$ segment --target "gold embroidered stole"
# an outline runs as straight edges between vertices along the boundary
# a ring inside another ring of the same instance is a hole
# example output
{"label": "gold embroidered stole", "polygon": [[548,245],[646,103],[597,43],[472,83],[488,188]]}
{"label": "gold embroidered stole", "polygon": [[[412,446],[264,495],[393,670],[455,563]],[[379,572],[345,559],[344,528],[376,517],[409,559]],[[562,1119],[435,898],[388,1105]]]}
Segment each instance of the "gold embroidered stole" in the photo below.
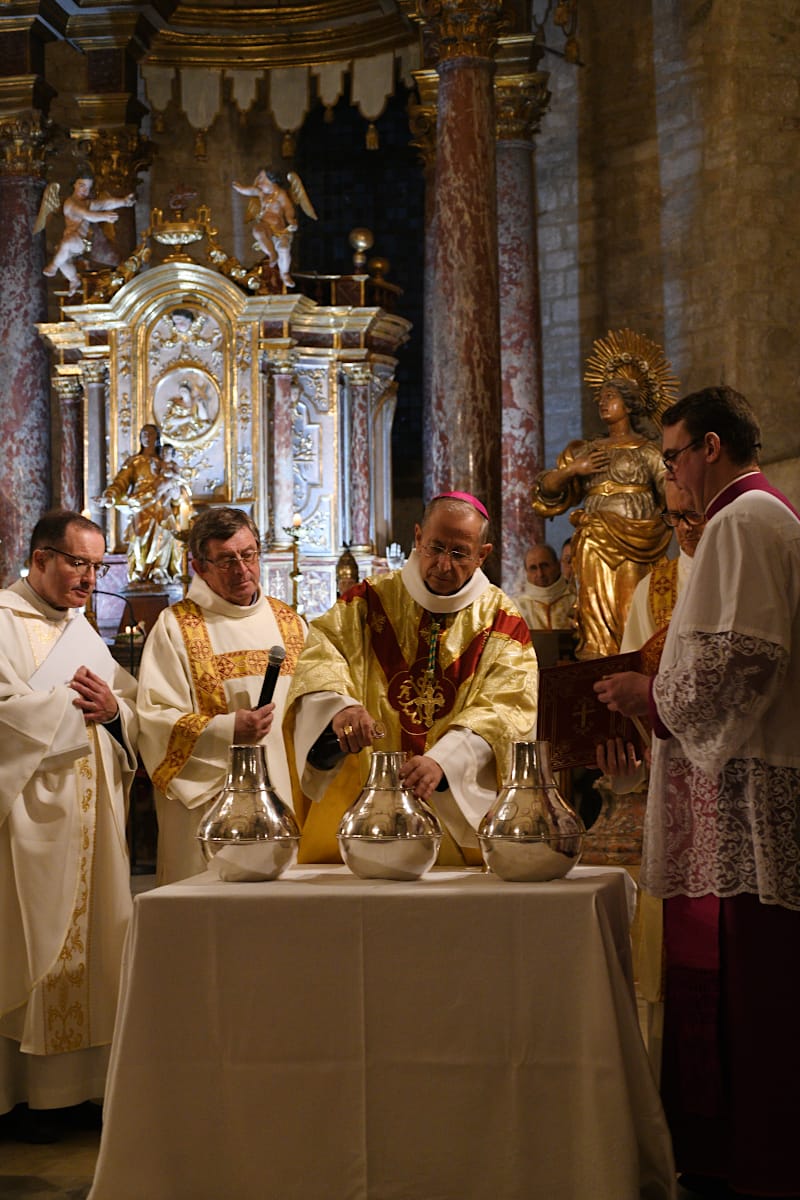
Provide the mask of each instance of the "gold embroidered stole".
{"label": "gold embroidered stole", "polygon": [[649,606],[655,629],[660,630],[667,626],[670,622],[677,598],[678,578],[678,559],[676,558],[654,567],[649,576],[648,599]]}
{"label": "gold embroidered stole", "polygon": [[648,600],[651,615],[656,631],[640,650],[643,673],[653,676],[657,674],[667,634],[668,628],[677,599],[678,581],[678,559],[676,558],[656,566],[649,575]]}
{"label": "gold embroidered stole", "polygon": [[[165,756],[153,774],[153,784],[164,793],[172,779],[179,774],[193,753],[196,742],[212,717],[229,712],[224,684],[227,680],[265,674],[268,663],[268,648],[217,653],[212,648],[210,636],[203,611],[195,601],[187,598],[176,603],[171,610],[177,621],[186,650],[197,711],[180,717],[171,732]],[[287,652],[281,668],[281,674],[292,674],[305,638],[302,622],[295,612],[281,601],[267,597]]]}
{"label": "gold embroidered stole", "polygon": [[[97,808],[97,765],[98,743],[96,725],[91,723],[87,725],[90,753],[75,762],[72,768],[79,825],[78,879],[72,915],[65,939],[55,965],[33,990],[29,1001],[34,1015],[34,1041],[38,1043],[37,1029],[43,1038],[43,1054],[53,1054],[82,1049],[92,1045],[89,981],[90,931],[92,886],[95,855]],[[64,628],[48,622],[26,623],[31,648],[37,669]]]}

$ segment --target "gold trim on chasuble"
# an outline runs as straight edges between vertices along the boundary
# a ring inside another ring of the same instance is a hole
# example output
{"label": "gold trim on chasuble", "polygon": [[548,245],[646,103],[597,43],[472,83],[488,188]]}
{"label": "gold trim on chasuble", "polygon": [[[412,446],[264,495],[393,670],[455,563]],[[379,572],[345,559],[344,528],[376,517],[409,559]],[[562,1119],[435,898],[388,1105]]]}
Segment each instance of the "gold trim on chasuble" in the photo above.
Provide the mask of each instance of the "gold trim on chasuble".
{"label": "gold trim on chasuble", "polygon": [[[198,711],[180,717],[173,727],[165,756],[153,775],[153,783],[164,794],[171,780],[179,774],[192,754],[197,740],[212,717],[228,713],[224,684],[226,680],[264,674],[268,664],[268,649],[234,651],[216,654],[213,650],[207,625],[202,610],[193,600],[185,599],[172,606],[187,653],[195,699]],[[285,645],[286,655],[281,667],[281,674],[292,673],[304,641],[302,624],[294,611],[281,602],[269,597],[269,602]]]}
{"label": "gold trim on chasuble", "polygon": [[74,770],[80,826],[79,831],[80,846],[77,889],[74,908],[69,928],[55,967],[43,978],[43,989],[45,1054],[54,1054],[83,1049],[92,1045],[89,981],[91,899],[93,895],[92,880],[95,854],[97,807],[97,777],[96,766],[98,751],[97,729],[94,723],[88,723],[87,728],[92,753],[74,763]]}

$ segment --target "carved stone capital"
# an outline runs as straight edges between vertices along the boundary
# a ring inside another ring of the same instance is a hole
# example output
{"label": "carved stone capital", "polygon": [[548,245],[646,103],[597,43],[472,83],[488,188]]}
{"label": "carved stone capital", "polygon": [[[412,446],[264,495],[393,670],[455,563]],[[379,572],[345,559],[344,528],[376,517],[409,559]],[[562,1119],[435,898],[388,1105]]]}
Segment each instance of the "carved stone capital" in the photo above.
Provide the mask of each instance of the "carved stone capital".
{"label": "carved stone capital", "polygon": [[291,374],[295,366],[293,351],[296,343],[291,339],[276,341],[269,341],[262,343],[261,369],[264,374]]}
{"label": "carved stone capital", "polygon": [[346,377],[352,386],[360,387],[369,386],[373,378],[373,373],[371,364],[364,362],[356,362],[352,363],[344,363],[340,364],[341,371]]}
{"label": "carved stone capital", "polygon": [[415,17],[432,39],[430,47],[438,62],[464,57],[491,59],[502,27],[502,0],[417,0]]}
{"label": "carved stone capital", "polygon": [[432,170],[435,165],[436,155],[436,127],[439,77],[435,70],[417,70],[412,73],[417,86],[418,101],[410,99],[408,107],[409,125],[411,136],[411,144],[418,150],[425,171]]}
{"label": "carved stone capital", "polygon": [[521,75],[510,75],[496,76],[494,82],[496,121],[496,135],[499,140],[513,140],[531,142],[535,134],[539,131],[542,118],[547,110],[551,96],[547,86],[549,74],[545,72],[535,72]]}
{"label": "carved stone capital", "polygon": [[70,135],[75,144],[80,157],[91,165],[95,179],[95,190],[98,195],[123,196],[135,191],[139,175],[152,163],[153,146],[149,139],[141,135],[136,127],[128,125],[116,128],[71,130]]}
{"label": "carved stone capital", "polygon": [[66,407],[79,404],[83,396],[83,388],[80,377],[73,374],[69,375],[55,374],[52,379],[52,385],[60,403]]}
{"label": "carved stone capital", "polygon": [[49,124],[39,112],[32,111],[27,113],[19,113],[5,117],[0,116],[0,174],[8,176],[27,176],[44,180],[45,158],[50,149],[49,140]]}
{"label": "carved stone capital", "polygon": [[97,386],[99,385],[105,387],[108,377],[108,365],[105,359],[84,359],[81,363],[81,370],[85,387]]}

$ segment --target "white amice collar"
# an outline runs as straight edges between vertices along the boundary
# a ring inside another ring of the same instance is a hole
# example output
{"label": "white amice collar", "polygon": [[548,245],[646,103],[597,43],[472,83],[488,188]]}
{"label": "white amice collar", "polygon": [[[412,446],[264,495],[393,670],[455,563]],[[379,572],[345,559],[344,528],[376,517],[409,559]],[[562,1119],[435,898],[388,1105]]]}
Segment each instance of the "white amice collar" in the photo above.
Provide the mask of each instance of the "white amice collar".
{"label": "white amice collar", "polygon": [[259,587],[257,594],[252,603],[248,605],[237,605],[225,600],[212,590],[200,575],[194,574],[186,598],[195,601],[201,608],[232,619],[241,619],[251,616],[265,601],[263,590]]}
{"label": "white amice collar", "polygon": [[428,612],[449,614],[461,611],[476,601],[491,584],[480,568],[477,569],[467,583],[457,592],[451,595],[437,595],[429,590],[422,579],[419,564],[419,557],[416,549],[412,551],[401,571],[402,581],[407,591],[415,602]]}
{"label": "white amice collar", "polygon": [[529,596],[541,603],[551,604],[559,599],[569,591],[569,585],[562,575],[554,583],[545,587],[539,586],[527,581],[524,586],[522,595]]}

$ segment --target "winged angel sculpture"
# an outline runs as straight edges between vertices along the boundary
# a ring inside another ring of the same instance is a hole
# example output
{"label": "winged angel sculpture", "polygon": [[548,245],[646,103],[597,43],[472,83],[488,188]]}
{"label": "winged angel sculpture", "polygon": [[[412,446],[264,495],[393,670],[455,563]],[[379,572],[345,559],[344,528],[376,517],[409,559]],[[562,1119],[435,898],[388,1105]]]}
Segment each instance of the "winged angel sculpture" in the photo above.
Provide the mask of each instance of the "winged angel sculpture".
{"label": "winged angel sculpture", "polygon": [[35,235],[45,229],[49,217],[62,206],[64,221],[63,235],[50,262],[43,269],[44,276],[53,277],[60,271],[69,284],[68,293],[70,297],[80,290],[80,280],[74,262],[81,254],[89,254],[92,248],[92,225],[98,223],[114,223],[119,219],[115,209],[134,206],[135,198],[132,193],[123,198],[92,199],[94,178],[90,170],[86,169],[77,174],[74,180],[72,194],[61,204],[59,183],[49,183],[45,189],[33,231]]}
{"label": "winged angel sculpture", "polygon": [[232,186],[238,193],[251,197],[245,216],[246,220],[253,223],[253,238],[255,247],[265,255],[270,266],[277,264],[283,284],[287,287],[294,287],[290,272],[293,235],[297,228],[296,204],[310,219],[317,220],[317,215],[299,176],[292,172],[287,173],[288,191],[281,185],[279,174],[263,168],[257,174],[252,187],[233,182]]}

